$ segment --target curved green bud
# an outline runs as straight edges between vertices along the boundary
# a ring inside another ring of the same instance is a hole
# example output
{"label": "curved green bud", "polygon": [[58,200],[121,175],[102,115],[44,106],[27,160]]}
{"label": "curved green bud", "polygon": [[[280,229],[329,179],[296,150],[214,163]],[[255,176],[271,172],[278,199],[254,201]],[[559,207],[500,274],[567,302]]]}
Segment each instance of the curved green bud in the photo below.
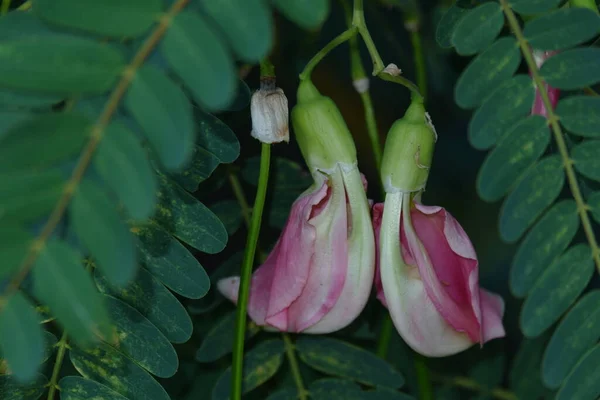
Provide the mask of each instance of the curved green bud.
{"label": "curved green bud", "polygon": [[413,100],[402,119],[396,121],[389,130],[385,145],[382,163],[381,176],[386,193],[409,192],[415,192],[424,189],[430,169],[434,147],[437,138],[435,130],[429,119],[421,100]]}
{"label": "curved green bud", "polygon": [[297,140],[304,158],[311,171],[318,170],[331,170],[337,163],[352,164],[356,163],[356,150],[352,136],[338,108],[330,98],[322,95],[310,80],[300,82],[297,95],[297,104],[291,112],[292,123]]}

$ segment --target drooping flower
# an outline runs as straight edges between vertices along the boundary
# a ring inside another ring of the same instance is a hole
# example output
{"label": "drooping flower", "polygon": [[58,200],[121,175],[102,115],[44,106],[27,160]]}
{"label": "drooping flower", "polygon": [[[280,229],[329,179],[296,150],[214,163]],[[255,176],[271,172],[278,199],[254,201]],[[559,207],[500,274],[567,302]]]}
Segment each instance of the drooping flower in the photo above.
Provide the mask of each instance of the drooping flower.
{"label": "drooping flower", "polygon": [[477,258],[470,240],[458,222],[444,208],[422,205],[418,199],[426,184],[435,141],[435,132],[420,101],[414,101],[403,119],[395,123],[389,131],[382,166],[382,176],[386,192],[385,204],[376,204],[373,209],[373,220],[378,250],[377,267],[375,282],[378,298],[388,309],[396,329],[408,345],[421,354],[432,357],[451,355],[466,349],[476,343],[482,344],[491,339],[504,336],[502,321],[504,304],[501,298],[480,288],[479,283]]}
{"label": "drooping flower", "polygon": [[[542,99],[542,97],[538,89],[536,87],[535,93],[534,102],[532,106],[531,113],[533,115],[541,115],[547,118],[548,113]],[[557,53],[556,51],[547,51],[533,50],[533,55],[538,69],[542,66],[545,61]],[[560,90],[552,87],[546,83],[543,84],[546,90],[553,109],[555,108],[558,102],[560,95]]]}
{"label": "drooping flower", "polygon": [[[302,82],[298,94],[298,104],[292,112],[292,120],[297,139],[315,181],[313,185],[293,203],[289,217],[278,241],[264,263],[254,272],[251,283],[248,310],[249,316],[257,325],[288,332],[327,333],[344,328],[358,316],[368,300],[374,274],[375,244],[363,179],[357,168],[356,151],[349,131],[339,111],[331,99],[321,96],[311,82]],[[229,277],[218,282],[218,289],[226,297],[237,303],[239,277]]]}
{"label": "drooping flower", "polygon": [[252,94],[251,103],[251,109],[252,127],[251,136],[259,140],[264,143],[276,143],[284,141],[289,143],[289,118],[288,101],[282,89],[275,86],[275,77],[271,77],[261,80],[261,88]]}

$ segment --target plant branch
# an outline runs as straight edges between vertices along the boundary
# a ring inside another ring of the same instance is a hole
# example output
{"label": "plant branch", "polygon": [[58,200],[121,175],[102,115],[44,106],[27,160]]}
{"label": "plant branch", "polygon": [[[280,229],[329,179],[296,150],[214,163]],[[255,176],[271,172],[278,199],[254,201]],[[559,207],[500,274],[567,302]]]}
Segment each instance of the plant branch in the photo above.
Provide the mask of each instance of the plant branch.
{"label": "plant branch", "polygon": [[363,0],[354,0],[353,8],[352,25],[357,28],[364,42],[371,57],[373,68],[372,76],[377,76],[380,72],[384,70],[385,66],[379,53],[372,39],[369,31],[366,25],[364,14]]}
{"label": "plant branch", "polygon": [[238,177],[231,167],[228,172],[229,181],[235,197],[239,204],[241,208],[243,217],[247,228],[250,229],[250,223],[251,209],[244,195],[242,187]]}
{"label": "plant branch", "polygon": [[165,15],[161,19],[153,33],[148,37],[125,70],[120,80],[110,96],[95,124],[91,128],[90,139],[84,148],[80,157],[58,201],[40,234],[30,247],[24,259],[19,266],[15,274],[0,297],[0,311],[4,306],[6,301],[19,287],[28,274],[52,233],[62,218],[79,183],[83,177],[92,160],[94,154],[103,137],[104,130],[110,122],[137,71],[143,64],[146,59],[159,42],[166,32],[172,20],[187,4],[190,0],[177,0]]}
{"label": "plant branch", "polygon": [[312,59],[309,61],[300,75],[300,80],[305,80],[310,79],[310,76],[313,70],[318,64],[325,56],[339,45],[347,41],[352,37],[356,35],[357,31],[356,27],[352,27],[342,33],[333,39],[318,52],[314,55]]}
{"label": "plant branch", "polygon": [[417,84],[421,94],[425,96],[427,92],[427,74],[425,61],[422,43],[422,39],[420,33],[420,25],[421,23],[418,11],[414,11],[414,15],[409,15],[405,21],[405,28],[409,31],[412,45],[413,47],[413,54],[415,65],[416,76]]}
{"label": "plant branch", "polygon": [[592,250],[592,255],[597,269],[600,273],[600,250],[596,240],[588,213],[590,207],[586,204],[581,192],[573,165],[575,164],[570,157],[565,139],[559,123],[559,118],[555,113],[548,95],[547,91],[527,42],[524,36],[518,21],[507,0],[499,0],[507,19],[508,23],[516,38],[521,48],[521,50],[546,109],[548,121],[552,129],[556,144],[562,159],[569,186],[577,207],[580,218],[586,238]]}
{"label": "plant branch", "polygon": [[57,389],[58,389],[58,379],[59,375],[67,348],[68,348],[67,339],[68,337],[65,329],[58,343],[55,345],[58,349],[55,361],[51,378],[48,384],[49,390],[47,400],[53,400]]}
{"label": "plant branch", "polygon": [[10,9],[11,4],[11,0],[2,0],[2,1],[0,9],[0,15],[4,15],[7,14]]}
{"label": "plant branch", "polygon": [[260,168],[258,184],[245,251],[240,277],[240,282],[238,294],[238,301],[236,311],[235,336],[233,351],[232,370],[232,383],[231,400],[240,400],[242,393],[243,367],[243,357],[246,325],[247,317],[246,313],[249,295],[250,284],[255,255],[262,219],[262,215],[265,202],[269,175],[271,145],[267,143],[262,143]]}
{"label": "plant branch", "polygon": [[298,393],[297,398],[300,400],[307,400],[308,396],[308,393],[304,386],[301,374],[299,369],[299,365],[295,353],[295,347],[287,333],[282,333],[286,353],[289,363],[292,374]]}

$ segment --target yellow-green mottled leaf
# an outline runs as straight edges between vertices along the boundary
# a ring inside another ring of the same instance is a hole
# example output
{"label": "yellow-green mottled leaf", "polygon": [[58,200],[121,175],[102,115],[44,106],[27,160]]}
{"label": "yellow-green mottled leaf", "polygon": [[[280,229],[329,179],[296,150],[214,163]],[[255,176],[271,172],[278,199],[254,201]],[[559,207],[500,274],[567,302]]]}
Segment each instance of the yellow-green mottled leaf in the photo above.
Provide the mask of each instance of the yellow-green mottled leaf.
{"label": "yellow-green mottled leaf", "polygon": [[499,85],[511,77],[518,67],[521,61],[521,53],[515,39],[511,37],[504,37],[499,39],[482,53],[477,56],[465,69],[456,83],[454,96],[457,104],[461,107],[467,109],[476,107],[484,100],[487,95]]}
{"label": "yellow-green mottled leaf", "polygon": [[191,319],[185,309],[176,297],[156,278],[144,269],[140,267],[134,280],[124,288],[115,288],[110,285],[105,277],[96,270],[95,277],[96,284],[102,292],[122,300],[135,308],[152,323],[173,343],[185,343],[191,336],[193,328]]}
{"label": "yellow-green mottled leaf", "polygon": [[556,108],[556,113],[559,117],[560,123],[570,132],[574,134],[586,137],[596,137],[600,136],[600,98],[589,96],[572,96],[564,99],[560,100]]}
{"label": "yellow-green mottled leaf", "polygon": [[519,399],[539,399],[544,393],[545,389],[541,377],[541,362],[545,345],[547,344],[548,335],[541,335],[543,336],[533,339],[524,338],[521,342],[514,358],[511,363],[510,369],[508,377],[509,387]]}
{"label": "yellow-green mottled leaf", "polygon": [[35,296],[43,303],[49,306],[52,314],[56,316],[60,324],[69,331],[69,335],[75,342],[85,344],[98,340],[97,333],[107,336],[108,318],[105,306],[100,295],[94,285],[91,277],[83,265],[83,256],[65,243],[52,239],[41,252],[33,269],[34,291]]}
{"label": "yellow-green mottled leaf", "polygon": [[513,0],[509,2],[511,7],[520,14],[527,15],[532,15],[542,13],[551,9],[557,6],[561,1],[559,0]]}
{"label": "yellow-green mottled leaf", "polygon": [[242,210],[238,202],[234,200],[225,200],[216,203],[210,206],[211,211],[219,218],[224,225],[229,235],[232,236],[239,229],[242,224],[243,220]]}
{"label": "yellow-green mottled leaf", "polygon": [[543,272],[567,247],[572,240],[579,227],[579,218],[576,203],[572,200],[563,200],[552,207],[528,233],[517,251],[511,266],[510,273],[509,286],[513,295],[520,298],[525,296]]}
{"label": "yellow-green mottled leaf", "polygon": [[17,292],[8,298],[0,312],[0,348],[11,372],[19,382],[28,383],[35,379],[43,359],[44,353],[44,338],[39,317],[32,305],[21,292]]}
{"label": "yellow-green mottled leaf", "polygon": [[504,16],[502,9],[498,3],[489,2],[478,6],[465,14],[455,26],[451,37],[451,41],[458,54],[463,55],[471,55],[478,52],[492,43],[499,33],[503,26],[504,22]]}
{"label": "yellow-green mottled leaf", "polygon": [[176,173],[171,173],[169,176],[185,189],[190,192],[195,192],[198,188],[199,184],[209,178],[218,166],[220,164],[220,160],[213,154],[199,146],[194,146],[192,153],[192,160],[184,170]]}
{"label": "yellow-green mottled leaf", "polygon": [[146,269],[159,280],[172,290],[183,296],[196,299],[204,296],[210,288],[210,281],[204,269],[196,259],[180,242],[159,226],[152,224],[134,229],[139,239],[138,248]]}
{"label": "yellow-green mottled leaf", "polygon": [[586,140],[578,145],[572,150],[571,155],[576,169],[583,175],[595,181],[600,181],[600,159],[598,156],[600,153],[600,140]]}
{"label": "yellow-green mottled leaf", "polygon": [[566,379],[562,387],[557,394],[555,400],[570,400],[574,399],[581,400],[596,400],[600,395],[600,368],[597,367],[600,365],[600,344],[598,344],[585,354],[577,364]]}
{"label": "yellow-green mottled leaf", "polygon": [[112,322],[116,329],[119,350],[129,356],[139,365],[158,377],[167,378],[174,375],[178,367],[178,357],[173,347],[162,333],[147,319],[131,306],[111,296],[105,295],[103,299],[107,307]]}
{"label": "yellow-green mottled leaf", "polygon": [[20,224],[10,223],[3,222],[0,226],[0,254],[2,254],[2,261],[0,264],[0,280],[9,275],[18,268],[21,263],[25,258],[28,250],[33,240],[32,235],[25,230],[23,228]]}
{"label": "yellow-green mottled leaf", "polygon": [[353,380],[366,385],[386,387],[395,389],[401,387],[405,382],[403,376],[385,361],[368,351],[348,343],[338,340],[322,337],[302,337],[296,343],[296,347],[302,360],[316,370],[332,375]]}
{"label": "yellow-green mottled leaf", "polygon": [[163,388],[151,375],[122,353],[103,343],[83,349],[76,347],[70,349],[69,354],[71,362],[80,374],[89,379],[102,383],[130,400],[171,400]]}
{"label": "yellow-green mottled leaf", "polygon": [[497,147],[487,156],[479,172],[477,179],[477,189],[480,196],[483,200],[491,202],[499,200],[507,193],[524,171],[534,164],[544,152],[550,141],[550,132],[544,117],[537,115],[533,115],[516,124],[498,143]]}
{"label": "yellow-green mottled leaf", "polygon": [[573,90],[593,85],[600,82],[600,49],[595,47],[589,47],[585,48],[576,48],[560,52],[546,60],[540,69],[540,74],[547,83],[555,88],[567,90]]}
{"label": "yellow-green mottled leaf", "polygon": [[240,153],[240,144],[234,132],[224,123],[216,117],[199,109],[195,109],[195,119],[198,131],[198,145],[215,156],[223,163],[230,163],[236,160]]}
{"label": "yellow-green mottled leaf", "polygon": [[[284,345],[283,341],[279,339],[272,339],[263,342],[257,345],[245,355],[244,360],[242,388],[243,393],[247,393],[266,382],[278,371],[281,366],[283,361]],[[228,367],[220,377],[212,391],[212,400],[228,400],[231,387],[231,367]]]}
{"label": "yellow-green mottled leaf", "polygon": [[160,175],[159,203],[156,214],[153,219],[166,230],[187,244],[198,250],[211,254],[217,253],[223,250],[228,240],[227,231],[216,215],[207,207],[164,175]]}
{"label": "yellow-green mottled leaf", "polygon": [[523,31],[523,35],[532,48],[542,51],[553,51],[568,48],[582,43],[596,36],[600,30],[600,16],[595,12],[585,8],[576,7],[574,8],[563,8],[540,16],[526,23]]}
{"label": "yellow-green mottled leaf", "polygon": [[125,66],[123,55],[109,45],[92,40],[71,36],[57,34],[26,37],[0,42],[0,85],[7,88],[69,94],[98,94],[108,91],[115,83]]}
{"label": "yellow-green mottled leaf", "polygon": [[37,400],[43,395],[46,390],[46,386],[48,382],[47,378],[41,374],[37,374],[35,380],[28,384],[23,384],[16,381],[14,377],[10,375],[0,375],[0,399],[5,400]]}
{"label": "yellow-green mottled leaf", "polygon": [[61,379],[59,383],[61,400],[126,400],[127,398],[119,394],[108,387],[97,382],[77,376],[66,376]]}
{"label": "yellow-green mottled leaf", "polygon": [[572,305],[588,284],[594,272],[591,250],[586,244],[579,244],[570,249],[547,268],[533,287],[523,306],[520,318],[520,323],[523,334],[528,337],[535,337],[541,334],[560,318],[563,313]]}
{"label": "yellow-green mottled leaf", "polygon": [[456,5],[452,5],[441,18],[436,29],[436,40],[439,45],[443,48],[448,48],[452,47],[451,38],[453,33],[456,26],[460,21],[463,16],[471,10],[463,8]]}
{"label": "yellow-green mottled leaf", "polygon": [[55,345],[57,344],[58,340],[53,334],[47,331],[43,331],[44,339],[44,354],[42,359],[42,363],[46,362],[54,353],[55,349]]}
{"label": "yellow-green mottled leaf", "polygon": [[552,389],[558,389],[564,380],[587,350],[597,343],[600,338],[600,290],[593,290],[583,296],[567,314],[557,327],[544,353],[542,375],[545,385]]}
{"label": "yellow-green mottled leaf", "polygon": [[559,194],[564,184],[565,177],[561,158],[557,155],[545,157],[523,175],[503,204],[500,216],[500,234],[503,240],[510,243],[517,241],[534,221],[543,213],[546,208],[552,204]]}
{"label": "yellow-green mottled leaf", "polygon": [[73,28],[105,36],[118,37],[131,37],[140,35],[147,31],[152,24],[159,18],[164,3],[160,0],[105,0],[99,1],[67,0],[33,0],[33,11],[47,22],[63,27]]}

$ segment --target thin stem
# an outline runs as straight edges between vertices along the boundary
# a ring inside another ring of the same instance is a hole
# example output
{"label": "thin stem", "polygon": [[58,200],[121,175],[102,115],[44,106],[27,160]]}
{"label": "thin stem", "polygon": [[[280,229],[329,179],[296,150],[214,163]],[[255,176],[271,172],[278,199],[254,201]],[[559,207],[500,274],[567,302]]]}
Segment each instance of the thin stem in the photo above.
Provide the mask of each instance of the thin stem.
{"label": "thin stem", "polygon": [[395,76],[385,72],[381,72],[376,75],[381,79],[387,81],[393,82],[404,86],[412,91],[412,96],[423,99],[423,97],[419,89],[413,82],[406,78],[400,75]]}
{"label": "thin stem", "polygon": [[559,122],[559,118],[555,113],[553,108],[543,81],[540,74],[527,42],[523,34],[518,21],[507,0],[499,0],[505,14],[509,25],[519,43],[522,52],[543,102],[547,112],[547,117],[548,121],[551,126],[558,149],[561,156],[569,185],[574,199],[577,205],[577,208],[586,238],[592,250],[592,256],[599,272],[600,272],[600,250],[598,246],[588,214],[590,207],[586,204],[581,192],[573,165],[573,160],[569,157],[568,149]]}
{"label": "thin stem", "polygon": [[393,330],[393,324],[388,312],[386,312],[379,335],[377,345],[377,356],[385,360],[387,357],[389,346],[390,341]]}
{"label": "thin stem", "polygon": [[357,28],[364,42],[371,57],[373,68],[372,76],[377,76],[385,67],[385,66],[371,37],[368,29],[366,25],[364,14],[363,0],[354,0],[353,7],[353,12],[352,25]]}
{"label": "thin stem", "polygon": [[229,180],[235,197],[239,204],[242,210],[242,214],[247,228],[251,227],[250,226],[250,220],[251,210],[244,195],[242,186],[236,174],[230,169],[228,173]]}
{"label": "thin stem", "polygon": [[26,277],[56,227],[62,218],[78,185],[91,162],[94,154],[104,135],[104,130],[111,120],[137,71],[167,31],[169,25],[173,19],[187,4],[190,0],[177,0],[165,15],[161,19],[153,33],[149,36],[135,55],[128,67],[124,71],[120,80],[110,96],[101,114],[96,122],[91,128],[90,139],[84,148],[68,182],[51,214],[37,239],[33,242],[15,274],[0,297],[0,311],[4,306],[6,301],[19,287],[21,283]]}
{"label": "thin stem", "polygon": [[425,96],[427,92],[427,76],[425,60],[422,45],[422,41],[419,29],[419,19],[414,19],[410,21],[409,20],[410,26],[415,28],[410,30],[410,35],[413,48],[413,54],[414,56],[417,84],[421,94]]}
{"label": "thin stem", "polygon": [[262,215],[266,196],[269,174],[271,145],[266,143],[262,143],[260,169],[256,197],[251,218],[251,222],[240,276],[240,284],[238,294],[238,302],[236,310],[235,338],[233,350],[232,377],[232,400],[240,400],[242,393],[243,365],[243,357],[246,323],[247,319],[246,315],[252,269],[255,257],[256,248],[262,220]]}
{"label": "thin stem", "polygon": [[61,338],[56,345],[58,349],[55,361],[51,378],[48,385],[49,389],[47,400],[53,400],[58,387],[57,383],[59,374],[61,369],[65,354],[66,350],[68,347],[67,340],[68,336],[66,331],[63,331]]}
{"label": "thin stem", "polygon": [[356,35],[357,31],[356,27],[352,27],[339,35],[333,39],[318,52],[314,55],[312,59],[308,62],[303,71],[299,76],[300,80],[304,80],[309,79],[311,74],[313,70],[316,66],[325,56],[339,45],[345,42],[355,35]]}
{"label": "thin stem", "polygon": [[11,1],[12,0],[2,0],[2,2],[0,10],[0,15],[3,15],[7,14],[10,9]]}
{"label": "thin stem", "polygon": [[260,74],[261,78],[266,77],[274,77],[275,75],[275,70],[273,65],[267,56],[260,61]]}
{"label": "thin stem", "polygon": [[296,356],[295,351],[295,347],[290,338],[288,334],[282,332],[282,335],[284,342],[286,354],[288,359],[293,378],[298,392],[297,398],[300,400],[308,400],[308,393],[304,386],[302,376],[299,369],[299,365]]}
{"label": "thin stem", "polygon": [[496,388],[488,389],[471,379],[466,377],[445,377],[436,375],[435,379],[442,383],[448,384],[476,392],[479,392],[497,399],[504,400],[519,400],[517,396],[512,392],[508,390],[500,388]]}
{"label": "thin stem", "polygon": [[417,382],[419,393],[419,400],[434,400],[433,388],[431,382],[430,374],[426,362],[426,358],[416,352],[414,355],[414,362],[415,370],[417,378]]}

